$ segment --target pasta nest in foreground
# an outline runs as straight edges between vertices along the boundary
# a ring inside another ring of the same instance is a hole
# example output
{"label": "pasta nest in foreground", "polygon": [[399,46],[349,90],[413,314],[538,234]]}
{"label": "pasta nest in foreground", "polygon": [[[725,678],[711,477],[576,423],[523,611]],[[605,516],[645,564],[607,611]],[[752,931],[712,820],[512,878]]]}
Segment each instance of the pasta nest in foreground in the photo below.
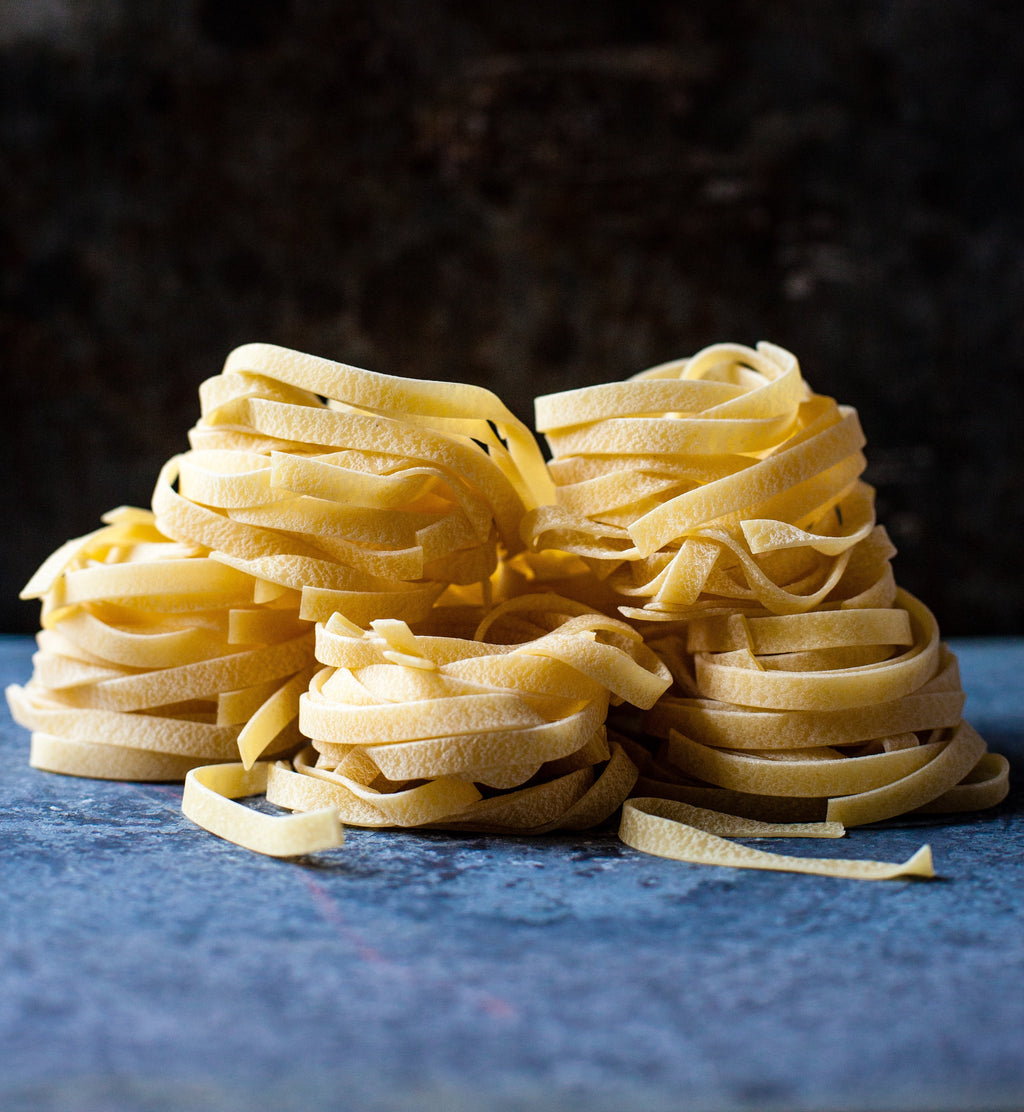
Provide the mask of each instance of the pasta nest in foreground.
{"label": "pasta nest in foreground", "polygon": [[298,725],[312,744],[295,758],[293,771],[278,763],[269,770],[268,799],[294,810],[334,806],[342,819],[358,825],[414,826],[425,825],[521,832],[587,828],[607,819],[623,802],[636,779],[637,769],[605,724],[610,701],[650,709],[672,681],[666,667],[629,626],[552,594],[518,596],[496,606],[480,624],[473,638],[414,634],[403,621],[377,620],[365,631],[337,615],[316,629],[316,656],[324,664],[301,699]]}

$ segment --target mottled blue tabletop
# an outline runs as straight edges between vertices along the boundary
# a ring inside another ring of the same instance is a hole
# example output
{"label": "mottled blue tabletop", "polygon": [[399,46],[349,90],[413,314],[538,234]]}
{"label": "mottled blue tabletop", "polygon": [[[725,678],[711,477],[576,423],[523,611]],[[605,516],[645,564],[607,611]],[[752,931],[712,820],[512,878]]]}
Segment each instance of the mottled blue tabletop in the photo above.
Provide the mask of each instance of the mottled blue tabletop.
{"label": "mottled blue tabletop", "polygon": [[[346,847],[301,862],[266,859],[218,840],[182,818],[179,786],[106,783],[42,773],[27,767],[28,736],[0,711],[0,1108],[7,1112],[232,1112],[340,1109],[356,1112],[561,1112],[803,1110],[810,1112],[980,1112],[1024,1107],[1024,641],[957,641],[971,722],[1013,763],[1013,791],[999,809],[957,821],[905,823],[853,831],[828,853],[901,861],[927,840],[941,880],[872,883],[686,865],[642,855],[619,843],[613,832],[525,839],[349,830]],[[29,677],[31,639],[0,637],[0,677],[5,684]],[[806,854],[807,844],[771,847]]]}

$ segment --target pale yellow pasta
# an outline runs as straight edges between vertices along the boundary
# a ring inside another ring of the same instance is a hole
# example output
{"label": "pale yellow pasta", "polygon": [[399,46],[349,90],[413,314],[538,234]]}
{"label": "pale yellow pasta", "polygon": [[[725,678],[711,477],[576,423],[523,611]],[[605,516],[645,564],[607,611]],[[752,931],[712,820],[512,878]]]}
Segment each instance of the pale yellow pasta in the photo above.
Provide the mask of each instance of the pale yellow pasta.
{"label": "pale yellow pasta", "polygon": [[[751,823],[740,820],[735,823],[722,823],[721,816],[666,799],[639,798],[626,801],[619,836],[629,845],[648,853],[694,863],[816,874],[851,879],[894,879],[904,877],[933,877],[934,871],[930,847],[924,845],[904,864],[894,864],[861,860],[796,857],[776,854],[734,843],[715,832],[719,830],[730,837],[801,836],[799,826]],[[828,830],[815,829],[802,836],[829,837],[836,835]]]}
{"label": "pale yellow pasta", "polygon": [[[619,806],[635,780],[635,767],[618,745],[612,750],[605,737],[604,725],[609,699],[628,700],[650,707],[671,682],[667,670],[630,627],[553,594],[512,597],[488,613],[473,639],[415,634],[406,623],[393,619],[376,621],[368,631],[339,616],[317,627],[317,658],[325,664],[301,699],[300,728],[311,740],[315,760],[303,754],[293,768],[273,771],[267,797],[284,806],[307,806],[331,797],[347,822],[375,825],[471,825],[475,828],[529,829],[603,820]],[[534,634],[528,641],[515,640],[524,629]]]}
{"label": "pale yellow pasta", "polygon": [[343,844],[343,834],[335,809],[328,807],[283,817],[273,816],[230,802],[240,797],[257,795],[265,792],[267,781],[267,765],[259,764],[248,770],[235,762],[195,768],[186,774],[182,802],[183,813],[199,825],[222,838],[257,852],[278,857],[291,857],[335,848]]}
{"label": "pale yellow pasta", "polygon": [[[962,718],[963,696],[953,655],[939,642],[936,620],[920,602],[901,590],[892,610],[835,610],[782,617],[719,616],[692,622],[688,631],[693,668],[687,679],[693,692],[668,697],[648,715],[647,730],[666,739],[645,773],[646,785],[674,783],[673,798],[698,804],[718,794],[721,805],[751,816],[780,812],[771,802],[780,798],[806,799],[810,805],[802,811],[852,826],[886,819],[922,808],[955,810],[970,800],[985,807],[997,803],[1006,794],[1006,769],[1002,761],[982,763],[986,745]],[[862,663],[848,653],[875,649]],[[970,792],[956,791],[964,780],[970,780]]]}
{"label": "pale yellow pasta", "polygon": [[872,585],[863,581],[865,569],[853,556],[859,547],[871,547],[873,583],[885,577],[889,556],[881,529],[875,525],[871,491],[862,482],[864,437],[854,410],[812,392],[803,381],[795,357],[774,345],[760,343],[756,349],[717,344],[689,359],[653,369],[625,382],[537,399],[538,428],[545,433],[551,452],[558,504],[533,509],[523,522],[523,535],[535,550],[551,548],[579,554],[619,600],[620,611],[631,620],[682,621],[709,611],[745,610],[791,613],[812,610],[829,598],[850,598]]}
{"label": "pale yellow pasta", "polygon": [[[645,717],[645,728],[663,741],[657,752],[632,751],[641,771],[635,791],[696,805],[704,817],[715,808],[754,818],[834,819],[850,826],[885,819],[911,810],[993,805],[1006,793],[1006,767],[961,719],[963,700],[954,659],[941,643],[936,620],[920,602],[897,589],[889,563],[895,551],[875,517],[874,491],[862,481],[864,439],[855,411],[808,389],[791,354],[770,344],[752,349],[723,344],[619,383],[536,399],[537,427],[548,437],[558,503],[530,511],[522,530],[534,551],[559,550],[579,556],[622,615],[639,627],[673,670],[675,685]],[[672,821],[633,809],[624,822],[658,842]]]}
{"label": "pale yellow pasta", "polygon": [[309,677],[314,649],[312,625],[298,617],[298,591],[258,605],[253,577],[211,559],[201,548],[174,543],[157,531],[150,511],[121,509],[107,515],[107,525],[47,562],[23,593],[42,599],[45,613],[30,683],[7,689],[13,718],[32,732],[31,763],[50,771],[114,779],[181,779],[192,766],[238,759],[240,732],[248,730],[248,755],[289,752],[300,743],[296,728],[299,695]]}
{"label": "pale yellow pasta", "polygon": [[190,434],[191,450],[167,462],[152,497],[158,525],[166,534],[209,551],[212,559],[266,583],[305,593],[300,612],[309,620],[325,619],[337,609],[364,625],[377,616],[425,617],[446,586],[487,582],[503,559],[521,547],[518,524],[527,507],[550,500],[552,484],[533,436],[492,393],[481,388],[390,377],[270,345],[251,344],[230,353],[222,372],[200,387],[202,416]]}
{"label": "pale yellow pasta", "polygon": [[533,436],[494,394],[482,388],[458,383],[404,379],[372,372],[266,344],[248,344],[234,350],[227,358],[224,373],[255,373],[378,414],[405,414],[423,421],[439,419],[460,432],[497,448],[498,443],[490,426],[495,426],[506,442],[508,454],[515,467],[508,467],[509,479],[522,490],[525,503],[549,500],[550,483]]}
{"label": "pale yellow pasta", "polygon": [[[553,456],[546,466],[534,437],[492,393],[476,386],[395,378],[262,343],[239,347],[200,389],[201,417],[189,434],[190,448],[160,469],[149,510],[123,507],[48,558],[22,593],[42,603],[32,680],[6,692],[14,718],[32,732],[31,763],[53,772],[120,779],[184,779],[183,812],[216,835],[262,853],[291,857],[342,845],[342,825],[529,833],[592,828],[621,810],[620,836],[629,846],[682,861],[870,879],[934,875],[927,845],[903,864],[786,856],[734,844],[729,838],[841,837],[847,828],[912,812],[940,813],[994,806],[1006,795],[1008,767],[962,718],[964,698],[955,662],[928,607],[897,587],[891,564],[895,549],[876,517],[857,412],[809,389],[791,352],[766,344],[718,344],[622,381],[537,398],[536,423]],[[274,817],[238,801],[255,794],[296,815]]]}

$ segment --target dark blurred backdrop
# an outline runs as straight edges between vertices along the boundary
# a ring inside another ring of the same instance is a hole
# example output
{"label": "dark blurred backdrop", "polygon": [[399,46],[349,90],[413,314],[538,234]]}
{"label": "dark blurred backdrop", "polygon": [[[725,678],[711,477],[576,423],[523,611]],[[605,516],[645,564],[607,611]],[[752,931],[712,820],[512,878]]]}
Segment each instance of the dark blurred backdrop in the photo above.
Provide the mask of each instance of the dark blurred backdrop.
{"label": "dark blurred backdrop", "polygon": [[0,631],[34,631],[39,612],[15,594],[41,560],[63,540],[95,527],[102,511],[122,503],[147,504],[157,472],[198,416],[197,387],[237,344],[259,338],[394,374],[486,383],[528,422],[533,395],[622,377],[718,340],[772,340],[795,351],[812,386],[860,409],[880,515],[899,547],[896,578],[934,607],[946,635],[1024,633],[1022,403],[1024,275],[1024,40],[1020,4],[963,0],[516,2],[508,0],[3,0],[0,4],[0,339],[5,367]]}

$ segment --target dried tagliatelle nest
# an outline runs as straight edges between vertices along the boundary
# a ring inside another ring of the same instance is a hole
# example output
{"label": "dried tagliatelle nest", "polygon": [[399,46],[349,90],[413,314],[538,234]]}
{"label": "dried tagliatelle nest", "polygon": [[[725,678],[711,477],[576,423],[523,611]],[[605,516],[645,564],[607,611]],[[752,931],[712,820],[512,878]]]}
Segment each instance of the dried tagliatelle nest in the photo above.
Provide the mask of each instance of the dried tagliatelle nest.
{"label": "dried tagliatelle nest", "polygon": [[157,526],[171,538],[208,549],[215,559],[276,587],[300,592],[302,618],[325,621],[336,609],[361,624],[380,617],[424,618],[449,585],[487,584],[503,554],[520,549],[519,524],[526,510],[550,498],[551,482],[533,436],[493,394],[479,387],[393,378],[259,343],[233,350],[220,374],[200,386],[202,417],[190,433],[191,450],[166,463],[152,497]]}
{"label": "dried tagliatelle nest", "polygon": [[636,769],[605,725],[610,700],[649,709],[672,681],[665,666],[628,625],[551,594],[517,596],[498,605],[482,620],[473,638],[413,634],[408,625],[395,619],[376,620],[367,632],[337,615],[317,629],[316,657],[325,664],[301,699],[300,728],[312,744],[294,759],[294,773],[279,765],[271,767],[267,798],[295,810],[327,805],[337,809],[343,821],[374,826],[442,824],[449,827],[525,832],[588,828],[606,819],[621,806],[636,778]]}
{"label": "dried tagliatelle nest", "polygon": [[22,596],[42,599],[42,624],[31,682],[6,692],[14,718],[32,731],[31,764],[45,770],[89,777],[130,780],[176,780],[198,765],[235,760],[253,744],[270,753],[288,752],[300,741],[289,706],[296,703],[316,668],[312,624],[298,619],[298,592],[283,592],[213,558],[201,548],[172,541],[157,530],[151,511],[123,508],[106,515],[107,525],[62,547],[37,571]]}
{"label": "dried tagliatelle nest", "polygon": [[[672,669],[675,684],[645,717],[645,730],[663,743],[642,755],[637,791],[662,802],[645,810],[678,817],[693,807],[769,823],[838,823],[841,829],[921,810],[944,813],[992,806],[1006,796],[1008,767],[962,719],[963,697],[954,657],[940,641],[937,622],[922,603],[897,587],[890,562],[895,550],[875,516],[874,492],[862,479],[865,441],[855,411],[809,389],[792,354],[776,346],[720,344],[624,381],[537,399],[537,426],[549,439],[557,499],[527,513],[522,531],[534,550],[570,553],[585,564],[620,614],[631,620]],[[654,824],[662,851],[679,855],[678,824]],[[636,837],[637,818],[627,809],[627,840]]]}
{"label": "dried tagliatelle nest", "polygon": [[[210,831],[259,851],[288,857],[342,844],[342,825],[531,833],[589,828],[621,811],[620,837],[635,848],[683,860],[864,878],[933,875],[928,846],[901,864],[774,855],[726,838],[839,837],[850,827],[915,812],[947,813],[993,806],[1007,793],[1007,766],[962,719],[963,696],[955,663],[928,608],[895,585],[892,544],[876,519],[856,412],[810,390],[793,355],[773,345],[718,345],[626,380],[537,399],[536,422],[552,453],[546,465],[534,437],[491,392],[472,386],[396,378],[257,343],[232,351],[222,373],[203,384],[189,451],[169,461],[158,478],[151,510],[114,510],[101,530],[58,549],[22,593],[44,604],[32,680],[7,692],[13,716],[33,732],[32,763],[55,772],[128,779],[185,779],[184,812]],[[273,815],[231,800],[254,794],[293,814]]]}
{"label": "dried tagliatelle nest", "polygon": [[875,524],[873,491],[862,482],[864,437],[854,410],[810,391],[792,354],[767,343],[752,349],[726,343],[707,348],[691,359],[658,366],[628,381],[566,392],[537,399],[537,428],[545,434],[552,453],[550,472],[557,485],[554,503],[537,507],[524,519],[523,530],[532,547],[572,553],[585,560],[627,617],[646,622],[678,622],[712,613],[802,613],[821,605],[890,605],[895,588],[888,559],[895,553],[882,527]]}

